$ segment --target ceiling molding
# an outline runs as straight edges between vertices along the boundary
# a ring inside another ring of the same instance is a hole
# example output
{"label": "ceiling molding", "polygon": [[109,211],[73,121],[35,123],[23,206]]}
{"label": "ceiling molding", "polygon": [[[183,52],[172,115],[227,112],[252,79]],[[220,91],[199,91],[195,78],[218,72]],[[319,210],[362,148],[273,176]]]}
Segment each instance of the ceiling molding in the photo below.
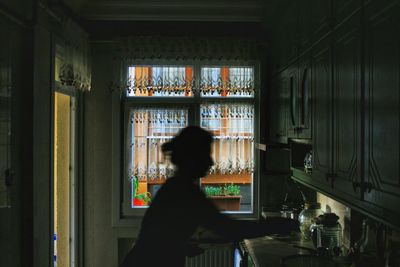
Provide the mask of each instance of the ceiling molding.
{"label": "ceiling molding", "polygon": [[264,2],[258,1],[244,1],[246,0],[234,1],[223,0],[217,1],[162,1],[113,1],[104,1],[89,1],[84,4],[82,10],[82,16],[88,20],[132,20],[147,21],[151,20],[158,21],[222,21],[257,22],[262,21],[265,9],[269,7]]}

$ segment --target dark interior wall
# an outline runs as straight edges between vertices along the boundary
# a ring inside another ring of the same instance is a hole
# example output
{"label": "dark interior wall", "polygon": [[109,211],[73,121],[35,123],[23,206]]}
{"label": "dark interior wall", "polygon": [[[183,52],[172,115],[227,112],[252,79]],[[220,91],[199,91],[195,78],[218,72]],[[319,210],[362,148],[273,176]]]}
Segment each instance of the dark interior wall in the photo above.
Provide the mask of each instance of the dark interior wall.
{"label": "dark interior wall", "polygon": [[[0,235],[0,262],[2,266],[32,266],[33,254],[33,233],[32,229],[33,221],[33,153],[33,138],[32,133],[33,121],[32,116],[33,74],[32,70],[33,60],[32,31],[25,25],[23,20],[2,9],[0,16],[1,45],[0,64],[2,68],[11,78],[9,86],[10,94],[10,106],[11,122],[9,130],[11,161],[8,167],[12,172],[7,190],[9,194],[9,208],[0,209],[1,220]],[[4,176],[5,172],[0,174]]]}
{"label": "dark interior wall", "polygon": [[34,2],[33,0],[2,0],[0,4],[0,10],[4,11],[2,15],[6,15],[9,17],[13,16],[24,20],[28,20],[32,18],[33,14],[33,10]]}

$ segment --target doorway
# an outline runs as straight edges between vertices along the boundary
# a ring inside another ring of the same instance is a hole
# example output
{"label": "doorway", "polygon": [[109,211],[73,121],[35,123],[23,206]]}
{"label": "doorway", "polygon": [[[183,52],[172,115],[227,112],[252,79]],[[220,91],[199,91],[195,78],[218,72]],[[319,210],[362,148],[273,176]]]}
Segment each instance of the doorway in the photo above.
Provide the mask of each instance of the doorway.
{"label": "doorway", "polygon": [[77,231],[76,214],[76,180],[75,161],[76,133],[75,120],[76,116],[75,107],[75,97],[63,93],[55,92],[54,99],[54,156],[53,211],[54,230],[53,243],[54,267],[72,267],[76,265],[76,235]]}

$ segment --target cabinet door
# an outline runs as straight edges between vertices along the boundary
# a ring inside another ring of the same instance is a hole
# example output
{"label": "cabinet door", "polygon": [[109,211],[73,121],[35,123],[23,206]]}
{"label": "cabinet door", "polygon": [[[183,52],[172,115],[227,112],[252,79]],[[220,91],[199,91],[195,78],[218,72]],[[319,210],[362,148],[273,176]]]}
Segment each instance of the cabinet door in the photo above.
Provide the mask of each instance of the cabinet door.
{"label": "cabinet door", "polygon": [[331,55],[330,38],[326,38],[321,42],[320,42],[313,52],[312,59],[312,90],[313,100],[312,102],[313,118],[312,122],[313,126],[313,130],[312,134],[313,138],[313,173],[312,175],[316,181],[321,182],[325,181],[326,175],[332,173],[332,137],[332,86]]}
{"label": "cabinet door", "polygon": [[360,191],[356,191],[352,188],[354,183],[359,183],[359,179],[361,175],[361,149],[362,145],[361,134],[361,74],[360,51],[361,44],[360,39],[360,13],[357,14],[340,26],[334,33],[334,44],[333,48],[334,60],[334,67],[333,71],[334,75],[334,113],[333,120],[334,124],[333,139],[333,166],[334,178],[332,176],[335,193],[344,193],[343,197],[350,197],[360,195]]}
{"label": "cabinet door", "polygon": [[311,15],[309,19],[311,20],[310,25],[312,29],[313,41],[316,41],[327,35],[331,30],[331,16],[332,18],[331,10],[332,12],[331,5],[331,0],[311,0],[311,4],[310,7],[311,11]]}
{"label": "cabinet door", "polygon": [[374,0],[366,6],[366,64],[365,75],[366,91],[365,95],[366,101],[366,124],[365,134],[366,160],[365,164],[366,174],[366,182],[372,186],[372,191],[365,190],[364,199],[374,207],[371,211],[377,213],[379,217],[387,218],[399,227],[400,223],[400,180],[400,83],[400,1],[382,1]]}
{"label": "cabinet door", "polygon": [[333,4],[332,9],[334,21],[333,20],[334,26],[334,28],[338,27],[346,20],[350,18],[354,15],[358,16],[360,19],[359,14],[354,14],[357,13],[355,12],[360,10],[362,4],[362,0],[335,0],[331,3]]}
{"label": "cabinet door", "polygon": [[311,105],[312,83],[311,77],[312,79],[311,59],[309,53],[307,53],[300,59],[299,68],[299,88],[298,92],[299,96],[298,98],[299,102],[298,116],[299,124],[298,122],[299,127],[298,138],[302,138],[311,139],[311,120],[312,112]]}
{"label": "cabinet door", "polygon": [[297,138],[298,136],[299,116],[299,107],[298,80],[298,65],[299,64],[295,63],[288,68],[287,77],[288,81],[289,93],[289,100],[288,133],[288,137],[291,138]]}
{"label": "cabinet door", "polygon": [[282,73],[273,79],[271,84],[270,99],[270,110],[269,114],[270,122],[270,141],[274,142],[283,143],[287,143],[287,117],[288,95],[288,89],[285,75]]}

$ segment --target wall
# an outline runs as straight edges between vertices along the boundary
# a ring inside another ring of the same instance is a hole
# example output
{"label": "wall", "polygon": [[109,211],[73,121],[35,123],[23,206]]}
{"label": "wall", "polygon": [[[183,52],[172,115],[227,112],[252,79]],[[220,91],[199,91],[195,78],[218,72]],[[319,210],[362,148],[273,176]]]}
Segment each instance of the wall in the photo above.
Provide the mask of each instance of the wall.
{"label": "wall", "polygon": [[317,193],[317,202],[321,203],[321,208],[323,212],[331,211],[330,212],[334,213],[339,216],[339,222],[342,228],[343,232],[343,244],[346,248],[350,248],[350,232],[351,232],[350,228],[351,212],[350,208],[349,208],[341,203],[320,193]]}
{"label": "wall", "polygon": [[106,44],[94,44],[92,52],[93,57],[92,66],[92,92],[85,94],[84,111],[84,119],[85,123],[84,130],[84,164],[85,168],[84,173],[85,180],[84,187],[84,224],[85,234],[84,238],[85,242],[84,246],[85,266],[89,267],[106,266],[117,266],[117,233],[118,229],[112,229],[112,126],[112,110],[111,93],[106,86],[110,82],[111,60],[110,46]]}
{"label": "wall", "polygon": [[33,237],[32,227],[33,221],[33,192],[32,188],[33,180],[32,152],[33,148],[32,137],[32,74],[32,30],[28,27],[27,18],[22,15],[15,15],[21,2],[16,0],[15,5],[7,6],[10,1],[0,5],[1,55],[1,65],[8,69],[11,80],[10,88],[11,92],[11,134],[10,138],[11,146],[11,162],[9,166],[13,172],[11,183],[9,187],[10,208],[0,209],[1,224],[0,229],[0,266],[32,266],[33,248],[32,249]]}

